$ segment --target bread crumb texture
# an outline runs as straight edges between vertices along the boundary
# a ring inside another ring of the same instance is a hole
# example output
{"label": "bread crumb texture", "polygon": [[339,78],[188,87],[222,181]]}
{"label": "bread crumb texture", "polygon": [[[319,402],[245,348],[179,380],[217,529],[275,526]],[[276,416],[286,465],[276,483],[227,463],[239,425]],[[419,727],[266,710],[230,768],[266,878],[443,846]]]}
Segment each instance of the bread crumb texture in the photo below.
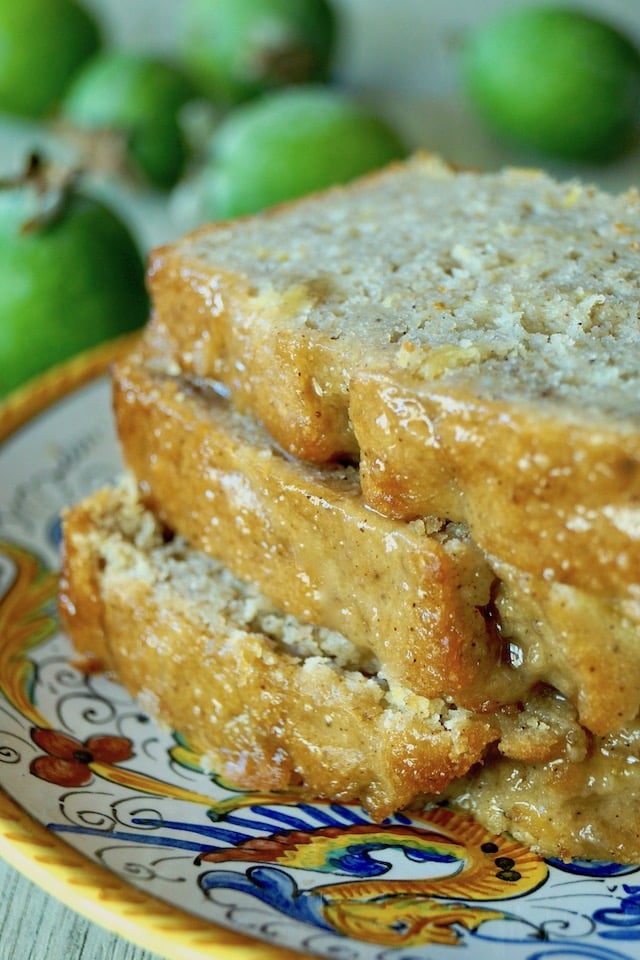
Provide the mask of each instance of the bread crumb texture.
{"label": "bread crumb texture", "polygon": [[277,212],[202,229],[179,242],[169,253],[186,265],[233,277],[243,290],[251,317],[260,324],[266,318],[290,332],[339,343],[350,371],[362,361],[361,343],[367,343],[367,365],[399,366],[428,380],[474,378],[480,390],[492,396],[568,401],[577,410],[586,408],[623,417],[639,415],[638,375],[640,207],[636,190],[615,197],[578,182],[559,183],[539,171],[510,169],[490,174],[452,170],[434,157],[420,155],[368,178],[353,187],[279,208]]}
{"label": "bread crumb texture", "polygon": [[[520,703],[507,703],[491,712],[467,710],[446,699],[421,696],[406,683],[389,682],[343,635],[305,623],[275,607],[261,592],[173,534],[145,507],[130,477],[119,485],[99,492],[66,513],[63,589],[72,602],[62,606],[63,620],[79,650],[99,658],[162,723],[181,731],[193,747],[206,753],[211,768],[246,789],[293,791],[299,797],[327,796],[339,801],[362,801],[376,818],[424,800],[443,798],[470,809],[489,830],[507,831],[547,855],[615,856],[631,863],[640,856],[640,844],[629,816],[626,828],[612,813],[624,793],[626,810],[640,810],[640,741],[635,720],[604,736],[591,734],[579,722],[575,705],[544,683]],[[588,810],[588,831],[581,820]]]}

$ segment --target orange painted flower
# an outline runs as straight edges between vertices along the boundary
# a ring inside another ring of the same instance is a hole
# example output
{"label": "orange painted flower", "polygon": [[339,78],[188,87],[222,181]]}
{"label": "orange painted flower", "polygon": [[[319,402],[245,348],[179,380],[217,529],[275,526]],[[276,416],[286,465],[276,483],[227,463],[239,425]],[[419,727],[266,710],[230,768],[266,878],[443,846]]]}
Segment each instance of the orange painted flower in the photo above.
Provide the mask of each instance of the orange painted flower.
{"label": "orange painted flower", "polygon": [[123,737],[103,735],[91,737],[82,742],[67,734],[42,728],[33,728],[31,734],[33,741],[46,752],[46,756],[38,756],[30,763],[30,772],[41,779],[65,787],[79,787],[88,784],[93,776],[90,765],[94,761],[108,764],[121,762],[133,756],[131,741]]}

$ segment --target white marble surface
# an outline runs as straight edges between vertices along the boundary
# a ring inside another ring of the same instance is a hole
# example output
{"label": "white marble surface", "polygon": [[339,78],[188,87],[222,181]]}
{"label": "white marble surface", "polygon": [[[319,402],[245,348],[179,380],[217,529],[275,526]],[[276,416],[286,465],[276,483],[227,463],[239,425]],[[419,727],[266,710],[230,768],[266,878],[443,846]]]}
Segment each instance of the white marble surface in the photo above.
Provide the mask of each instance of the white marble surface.
{"label": "white marble surface", "polygon": [[[514,157],[490,140],[473,119],[459,94],[454,55],[463,31],[483,16],[509,3],[513,6],[525,0],[455,0],[447,5],[435,0],[336,0],[344,18],[344,42],[340,51],[339,70],[343,83],[374,99],[394,117],[412,142],[438,150],[451,160],[494,167],[504,162],[514,162]],[[7,864],[0,862],[0,960],[154,960],[154,955],[99,928],[36,887]],[[181,0],[86,0],[98,12],[113,40],[123,45],[164,50],[171,49]],[[144,246],[167,238],[181,226],[169,216],[166,201],[148,198],[133,211],[134,225]],[[601,13],[624,27],[640,41],[640,3],[627,0],[583,0],[573,5]],[[0,123],[0,164],[4,173],[29,143],[34,133],[28,125]],[[635,155],[609,168],[576,172],[613,189],[637,181],[640,168],[639,156]]]}

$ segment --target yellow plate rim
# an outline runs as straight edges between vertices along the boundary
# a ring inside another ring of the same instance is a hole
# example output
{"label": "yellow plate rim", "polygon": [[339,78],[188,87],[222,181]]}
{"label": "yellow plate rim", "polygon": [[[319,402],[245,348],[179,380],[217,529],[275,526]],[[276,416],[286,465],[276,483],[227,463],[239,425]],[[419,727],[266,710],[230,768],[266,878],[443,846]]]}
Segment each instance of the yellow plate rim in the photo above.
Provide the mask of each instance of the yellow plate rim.
{"label": "yellow plate rim", "polygon": [[[90,920],[147,950],[172,960],[300,960],[311,955],[260,942],[252,938],[209,922],[138,890],[75,850],[24,811],[21,806],[0,788],[0,857],[56,899]],[[12,393],[0,406],[0,443],[6,442],[9,437],[54,403],[105,373],[113,362],[130,348],[138,335],[128,335],[103,344],[56,367]]]}

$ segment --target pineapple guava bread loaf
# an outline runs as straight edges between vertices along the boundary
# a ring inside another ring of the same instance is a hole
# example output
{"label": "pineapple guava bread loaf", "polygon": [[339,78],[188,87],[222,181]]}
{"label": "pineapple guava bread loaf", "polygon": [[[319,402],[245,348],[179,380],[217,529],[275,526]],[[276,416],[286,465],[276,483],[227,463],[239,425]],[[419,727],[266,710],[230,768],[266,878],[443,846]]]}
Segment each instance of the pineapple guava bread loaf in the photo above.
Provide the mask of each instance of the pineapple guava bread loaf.
{"label": "pineapple guava bread loaf", "polygon": [[402,520],[432,514],[468,523],[479,546],[531,573],[599,593],[637,596],[640,582],[640,389],[640,288],[637,281],[640,246],[640,202],[635,191],[615,197],[576,183],[560,184],[536,171],[509,170],[493,174],[455,172],[434,157],[419,155],[358,182],[245,220],[206,226],[154,254],[148,274],[155,315],[147,336],[186,372],[215,381],[231,395],[234,405],[260,419],[277,442],[295,457],[318,462],[347,458],[359,464],[364,497],[375,509]]}
{"label": "pineapple guava bread loaf", "polygon": [[[435,158],[421,155],[360,181],[241,221],[208,226],[153,254],[148,272],[154,312],[140,343],[114,370],[114,412],[128,478],[66,512],[60,614],[76,646],[116,675],[156,717],[182,732],[220,774],[239,786],[363,802],[374,816],[444,797],[547,854],[639,860],[640,769],[640,330],[640,206],[634,193],[617,198],[531,172],[455,173]],[[623,791],[628,821],[613,816]]]}

